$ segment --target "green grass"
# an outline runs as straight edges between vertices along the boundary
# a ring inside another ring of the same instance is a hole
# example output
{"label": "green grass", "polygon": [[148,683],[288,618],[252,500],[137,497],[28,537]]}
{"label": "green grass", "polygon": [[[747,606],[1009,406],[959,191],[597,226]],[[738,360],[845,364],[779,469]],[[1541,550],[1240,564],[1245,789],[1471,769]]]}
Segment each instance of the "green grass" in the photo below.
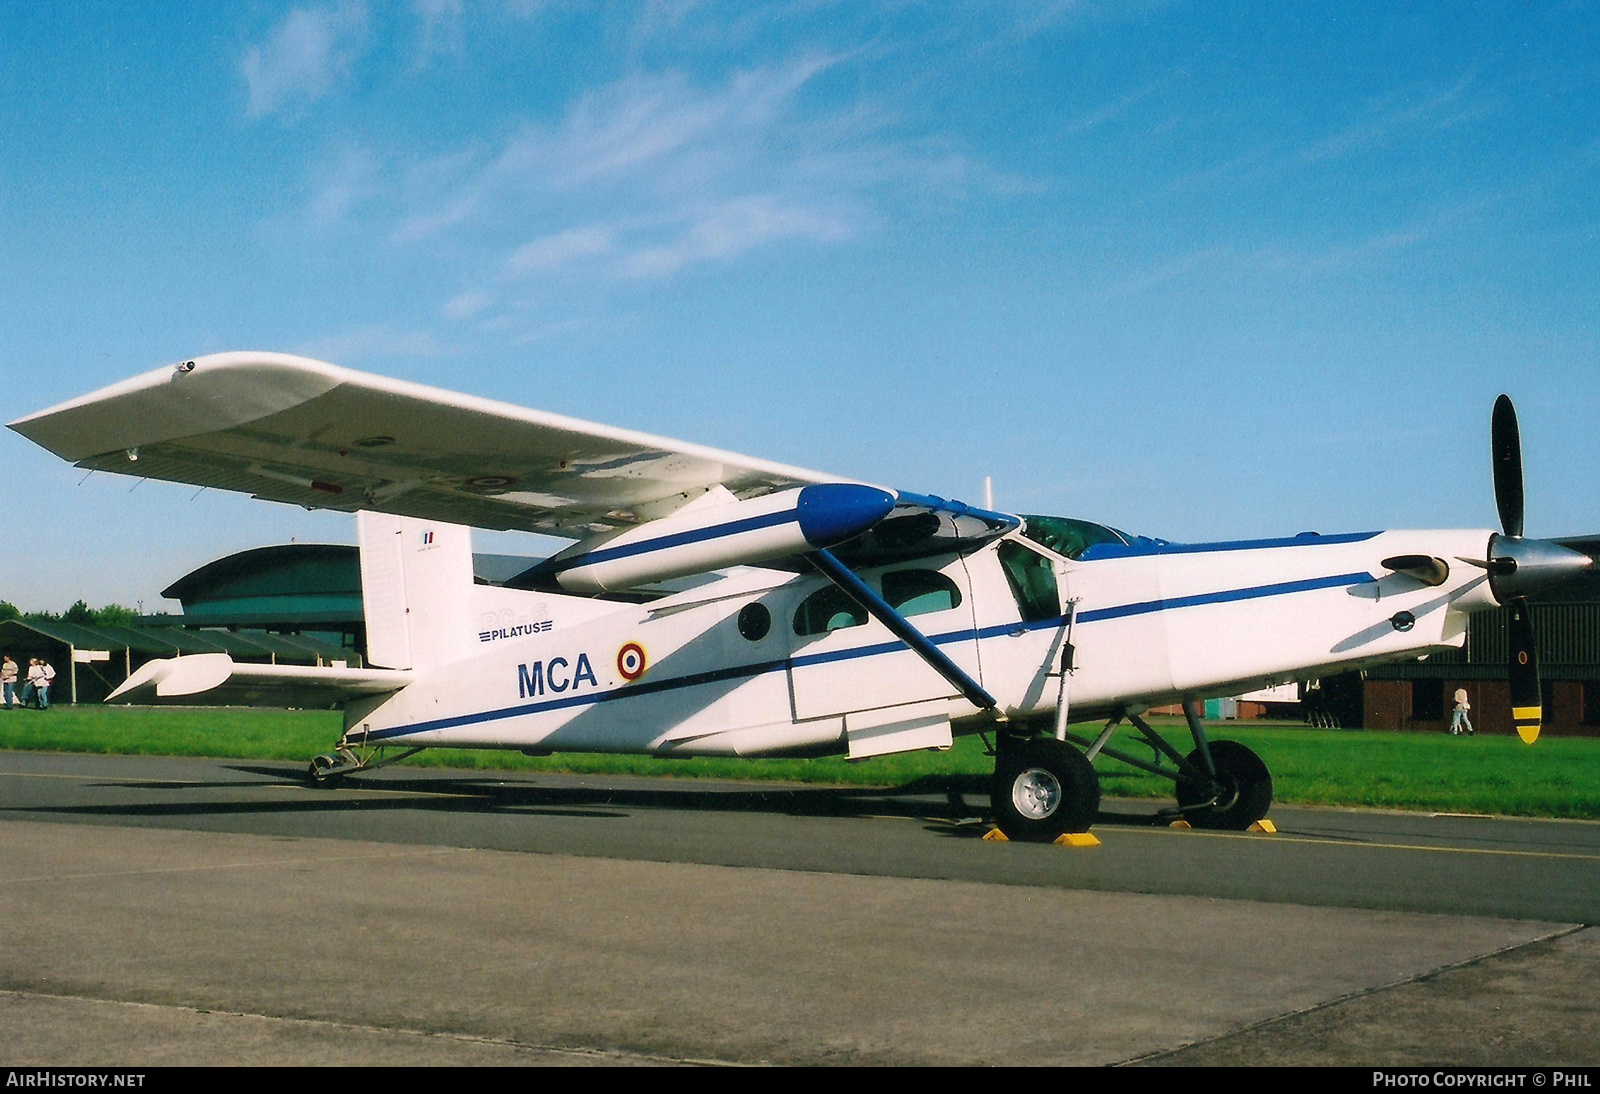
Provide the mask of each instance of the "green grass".
{"label": "green grass", "polygon": [[[1238,740],[1259,752],[1273,771],[1277,801],[1441,811],[1600,819],[1600,739],[1546,737],[1530,748],[1513,737],[1454,738],[1449,735],[1314,729],[1284,724],[1232,723],[1211,726],[1214,735]],[[248,758],[304,762],[333,745],[341,724],[336,713],[231,709],[59,707],[45,713],[26,711],[0,712],[0,748],[26,750]],[[987,775],[993,767],[978,738],[962,738],[949,752],[901,754],[853,764],[837,757],[807,760],[663,759],[637,756],[560,755],[535,759],[513,752],[450,749],[424,752],[405,764],[493,770],[589,772],[869,785],[899,785],[927,775]],[[1172,783],[1107,759],[1098,763],[1106,796],[1170,798]],[[1147,758],[1151,749],[1124,729],[1117,734],[1111,746]],[[1190,746],[1182,723],[1156,719],[1156,725],[1185,752]],[[1080,726],[1078,732],[1090,734],[1098,727]]]}

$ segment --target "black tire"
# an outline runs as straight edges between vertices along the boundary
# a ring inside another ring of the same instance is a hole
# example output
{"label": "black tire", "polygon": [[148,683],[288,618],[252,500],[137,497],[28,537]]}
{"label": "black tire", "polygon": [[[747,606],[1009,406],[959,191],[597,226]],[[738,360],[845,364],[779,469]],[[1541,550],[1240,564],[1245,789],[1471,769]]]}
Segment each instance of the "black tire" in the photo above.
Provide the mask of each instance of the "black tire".
{"label": "black tire", "polygon": [[312,760],[307,769],[306,780],[309,785],[316,786],[332,785],[342,779],[342,773],[330,773],[336,762],[334,757],[326,755],[319,755]]}
{"label": "black tire", "polygon": [[[1256,753],[1239,742],[1219,740],[1208,743],[1221,789],[1220,793],[1206,780],[1178,780],[1175,796],[1185,818],[1195,828],[1243,831],[1266,816],[1273,799],[1273,785],[1269,769]],[[1186,758],[1195,767],[1204,771],[1205,763],[1197,748]]]}
{"label": "black tire", "polygon": [[1073,746],[1049,737],[1002,745],[996,760],[991,802],[995,823],[1008,838],[1019,841],[1050,842],[1066,832],[1086,832],[1097,817],[1100,795],[1098,776],[1090,761]]}

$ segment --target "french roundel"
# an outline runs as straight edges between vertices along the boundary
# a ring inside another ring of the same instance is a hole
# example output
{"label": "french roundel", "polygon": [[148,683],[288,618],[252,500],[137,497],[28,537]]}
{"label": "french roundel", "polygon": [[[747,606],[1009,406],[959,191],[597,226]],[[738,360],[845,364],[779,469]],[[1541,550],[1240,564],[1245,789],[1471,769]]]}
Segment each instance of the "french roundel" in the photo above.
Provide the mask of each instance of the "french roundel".
{"label": "french roundel", "polygon": [[642,646],[635,642],[629,642],[619,649],[616,663],[619,674],[627,681],[633,681],[643,674],[647,666],[647,656]]}

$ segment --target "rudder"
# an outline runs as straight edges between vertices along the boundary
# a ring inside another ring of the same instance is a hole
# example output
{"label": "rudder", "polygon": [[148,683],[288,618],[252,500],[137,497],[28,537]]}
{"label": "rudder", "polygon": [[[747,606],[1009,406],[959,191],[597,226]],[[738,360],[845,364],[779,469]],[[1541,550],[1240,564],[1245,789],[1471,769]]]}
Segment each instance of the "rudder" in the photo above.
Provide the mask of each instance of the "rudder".
{"label": "rudder", "polygon": [[357,524],[368,664],[386,668],[411,669],[459,660],[472,653],[473,620],[470,596],[474,581],[470,528],[445,523],[364,511],[357,514]]}

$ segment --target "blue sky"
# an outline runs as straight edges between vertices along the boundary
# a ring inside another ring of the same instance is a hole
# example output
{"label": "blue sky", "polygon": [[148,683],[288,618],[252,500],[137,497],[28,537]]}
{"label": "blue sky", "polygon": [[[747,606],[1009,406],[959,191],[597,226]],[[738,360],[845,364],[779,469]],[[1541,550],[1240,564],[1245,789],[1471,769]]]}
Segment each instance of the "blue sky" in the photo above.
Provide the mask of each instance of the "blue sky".
{"label": "blue sky", "polygon": [[[1074,514],[1177,540],[1391,527],[1493,526],[1487,427],[1494,394],[1510,391],[1522,414],[1532,535],[1600,531],[1600,260],[1600,17],[1594,4],[778,3],[346,2],[322,5],[14,5],[0,15],[0,397],[7,420],[172,360],[223,349],[273,349],[921,491],[976,498],[991,474],[1000,508]],[[58,611],[77,596],[161,608],[160,588],[211,557],[267,542],[353,539],[350,518],[79,472],[7,434],[0,599]],[[496,534],[484,549],[538,551],[537,541]]]}

